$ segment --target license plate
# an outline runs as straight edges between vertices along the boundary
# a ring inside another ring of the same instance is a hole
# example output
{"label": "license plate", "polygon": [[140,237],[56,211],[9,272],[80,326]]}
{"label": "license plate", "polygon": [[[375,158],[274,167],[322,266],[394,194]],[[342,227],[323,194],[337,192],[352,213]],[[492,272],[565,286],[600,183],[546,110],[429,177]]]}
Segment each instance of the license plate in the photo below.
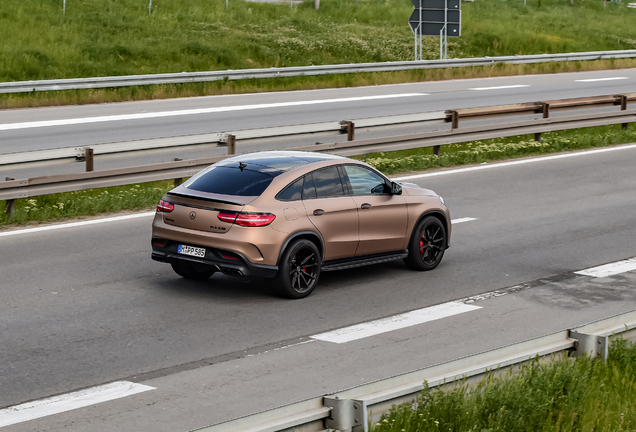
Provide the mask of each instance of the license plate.
{"label": "license plate", "polygon": [[191,247],[193,246],[183,245],[179,245],[178,249],[178,253],[181,254],[193,256],[203,258],[205,257],[205,248]]}

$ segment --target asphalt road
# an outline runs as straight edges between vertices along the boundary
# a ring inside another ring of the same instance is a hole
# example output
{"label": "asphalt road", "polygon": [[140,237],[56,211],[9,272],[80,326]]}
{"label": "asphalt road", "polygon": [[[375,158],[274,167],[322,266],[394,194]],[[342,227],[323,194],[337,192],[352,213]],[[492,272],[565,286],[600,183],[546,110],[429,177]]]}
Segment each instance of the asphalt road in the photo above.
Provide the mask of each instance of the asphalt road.
{"label": "asphalt road", "polygon": [[[313,334],[503,288],[636,256],[636,228],[636,148],[563,158],[553,158],[520,165],[508,165],[409,180],[437,191],[447,200],[453,218],[473,217],[477,219],[454,226],[452,244],[439,268],[429,273],[410,272],[401,262],[324,274],[316,291],[309,298],[295,302],[279,298],[269,281],[240,279],[216,275],[207,283],[188,282],[174,275],[169,266],[150,261],[150,217],[0,237],[0,359],[0,408],[118,379],[158,382],[174,390],[167,408],[179,413],[179,401],[191,403],[182,413],[197,412],[195,427],[291,401],[415,368],[421,362],[437,362],[545,333],[551,327],[568,325],[636,307],[633,280],[628,280],[621,291],[544,291],[539,301],[507,299],[474,322],[468,315],[423,325],[385,339],[371,339],[357,347],[367,363],[353,363],[343,351],[311,345],[304,349],[311,360],[299,364],[293,350],[272,353],[277,360],[247,357]],[[143,423],[153,402],[132,398],[110,406],[110,415],[97,409],[62,416],[65,430],[96,430],[133,412]],[[17,424],[6,430],[54,430],[63,426],[52,416],[42,420]],[[191,400],[193,393],[213,390],[228,397]],[[174,430],[178,415],[154,430]],[[265,378],[278,380],[268,389],[253,386]],[[393,358],[396,340],[402,344],[399,359]],[[128,430],[139,430],[140,424],[128,423]],[[300,381],[295,370],[305,373]]]}
{"label": "asphalt road", "polygon": [[[0,111],[0,154],[46,149],[155,138],[353,119],[515,103],[635,92],[636,69],[604,71],[444,81],[352,88],[223,96],[64,107],[9,110]],[[90,119],[91,123],[68,124],[79,119]]]}

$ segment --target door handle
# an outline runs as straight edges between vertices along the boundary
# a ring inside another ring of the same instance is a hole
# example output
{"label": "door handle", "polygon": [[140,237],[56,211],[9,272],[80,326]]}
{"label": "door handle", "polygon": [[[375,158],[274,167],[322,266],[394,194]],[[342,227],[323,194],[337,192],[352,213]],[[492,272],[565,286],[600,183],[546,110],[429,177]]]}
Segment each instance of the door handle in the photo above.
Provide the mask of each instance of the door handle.
{"label": "door handle", "polygon": [[365,203],[361,205],[361,208],[364,209],[368,209],[372,207],[372,205],[368,203]]}
{"label": "door handle", "polygon": [[316,216],[320,216],[324,214],[326,212],[322,209],[317,209],[313,211],[313,215]]}

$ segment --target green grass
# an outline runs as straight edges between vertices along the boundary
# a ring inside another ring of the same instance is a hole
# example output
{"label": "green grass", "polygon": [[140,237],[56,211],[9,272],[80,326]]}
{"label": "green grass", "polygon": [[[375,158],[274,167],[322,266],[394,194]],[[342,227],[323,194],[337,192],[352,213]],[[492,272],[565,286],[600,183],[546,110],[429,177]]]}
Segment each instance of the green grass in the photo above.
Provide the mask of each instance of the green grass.
{"label": "green grass", "polygon": [[125,210],[131,210],[154,209],[160,199],[166,192],[174,187],[173,181],[161,181],[142,184],[123,186],[47,195],[16,200],[15,204],[16,208],[11,218],[6,215],[6,203],[1,204],[0,227],[25,224],[30,222],[51,221],[56,221],[84,216],[90,216],[98,214],[119,212]]}
{"label": "green grass", "polygon": [[[0,9],[0,81],[9,81],[172,72],[216,70],[404,60],[412,60],[413,43],[412,34],[406,22],[413,9],[410,0],[322,0],[320,10],[313,9],[313,2],[306,2],[291,9],[288,4],[265,4],[231,0],[227,11],[223,0],[154,0],[152,16],[147,13],[148,0],[67,0],[66,16],[61,13],[62,0],[1,0]],[[604,11],[602,2],[576,0],[573,6],[566,0],[529,0],[525,6],[522,0],[479,0],[462,4],[462,37],[449,39],[449,58],[507,54],[527,54],[636,48],[636,10],[626,8],[626,2],[610,2]],[[476,68],[459,72],[401,72],[393,74],[366,74],[321,78],[302,77],[284,80],[255,80],[238,83],[210,83],[195,85],[156,86],[128,89],[76,91],[0,96],[0,107],[28,106],[61,103],[93,102],[299,88],[334,87],[445,78],[590,69],[598,68],[591,62],[577,62],[555,68],[534,65]],[[438,58],[438,38],[426,37],[424,43],[424,57],[431,59]],[[633,67],[636,63],[632,60],[603,63],[605,67]]]}
{"label": "green grass", "polygon": [[[632,123],[626,132],[618,125],[568,131],[545,133],[540,144],[527,137],[516,137],[442,146],[439,157],[433,155],[432,148],[425,148],[359,156],[355,158],[369,163],[387,174],[394,174],[467,164],[471,164],[543,154],[634,142],[636,142],[636,124]],[[173,188],[173,181],[163,181],[143,184],[56,194],[15,200],[16,210],[10,218],[5,213],[6,203],[0,203],[0,230],[34,222],[57,221],[72,218],[126,210],[153,209],[165,192]]]}
{"label": "green grass", "polygon": [[600,359],[579,358],[575,362],[570,358],[565,358],[543,365],[536,359],[528,364],[522,365],[517,373],[513,375],[509,372],[502,375],[489,374],[474,387],[469,387],[465,381],[435,389],[425,388],[414,407],[410,405],[396,406],[373,427],[373,432],[478,431],[482,432],[599,431],[633,431],[636,427],[636,346],[621,339],[616,339],[611,344],[607,364]]}

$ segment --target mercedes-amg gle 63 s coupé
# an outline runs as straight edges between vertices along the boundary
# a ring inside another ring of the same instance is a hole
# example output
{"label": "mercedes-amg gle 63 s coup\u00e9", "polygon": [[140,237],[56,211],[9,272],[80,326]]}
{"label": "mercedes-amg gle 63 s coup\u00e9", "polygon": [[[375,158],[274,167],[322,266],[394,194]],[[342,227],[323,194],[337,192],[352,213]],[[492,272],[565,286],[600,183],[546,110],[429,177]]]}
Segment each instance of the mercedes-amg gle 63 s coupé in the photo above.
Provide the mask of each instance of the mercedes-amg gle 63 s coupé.
{"label": "mercedes-amg gle 63 s coup\u00e9", "polygon": [[367,164],[344,157],[314,153],[277,151],[240,155],[214,164],[166,194],[159,202],[152,228],[152,259],[169,263],[177,274],[188,279],[205,280],[218,271],[226,275],[241,276],[274,277],[283,295],[292,298],[303,298],[310,294],[317,285],[321,272],[349,268],[401,259],[413,270],[432,270],[439,264],[449,244],[452,221],[443,199],[432,191],[413,184],[394,182]]}

